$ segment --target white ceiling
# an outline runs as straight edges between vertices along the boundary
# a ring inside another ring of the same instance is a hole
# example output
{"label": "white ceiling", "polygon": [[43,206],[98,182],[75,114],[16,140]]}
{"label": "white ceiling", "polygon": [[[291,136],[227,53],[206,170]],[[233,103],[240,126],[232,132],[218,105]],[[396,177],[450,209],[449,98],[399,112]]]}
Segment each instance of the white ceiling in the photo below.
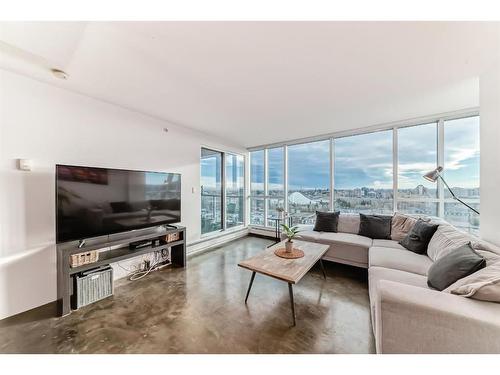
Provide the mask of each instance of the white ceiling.
{"label": "white ceiling", "polygon": [[[0,67],[182,125],[221,137],[241,146],[252,146],[311,136],[471,107],[478,105],[478,76],[491,59],[488,46],[499,41],[499,23],[452,22],[88,22],[5,23],[0,23]],[[50,66],[62,69],[70,75],[67,81],[58,80],[49,73]]]}

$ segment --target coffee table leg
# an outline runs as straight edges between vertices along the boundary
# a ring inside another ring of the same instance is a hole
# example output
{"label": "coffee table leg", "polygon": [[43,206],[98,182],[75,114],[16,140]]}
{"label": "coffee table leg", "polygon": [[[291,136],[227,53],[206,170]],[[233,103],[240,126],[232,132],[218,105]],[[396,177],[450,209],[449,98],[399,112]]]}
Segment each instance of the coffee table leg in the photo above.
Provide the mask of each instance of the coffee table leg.
{"label": "coffee table leg", "polygon": [[323,262],[322,263],[322,259],[319,260],[319,261],[323,275],[325,280],[326,280],[326,274]]}
{"label": "coffee table leg", "polygon": [[279,222],[280,221],[276,220],[275,231],[275,243],[280,242],[279,239],[279,233],[278,235],[279,227]]}
{"label": "coffee table leg", "polygon": [[252,274],[248,289],[246,294],[245,303],[246,305],[247,301],[247,300],[249,296],[250,291],[252,287],[256,272],[252,272]]}
{"label": "coffee table leg", "polygon": [[276,223],[276,243],[282,242],[281,241],[281,230],[280,221],[282,220],[277,220]]}
{"label": "coffee table leg", "polygon": [[293,288],[291,283],[288,283],[289,292],[291,304],[292,314],[293,322],[293,326],[296,326],[296,320],[295,309],[293,292]]}

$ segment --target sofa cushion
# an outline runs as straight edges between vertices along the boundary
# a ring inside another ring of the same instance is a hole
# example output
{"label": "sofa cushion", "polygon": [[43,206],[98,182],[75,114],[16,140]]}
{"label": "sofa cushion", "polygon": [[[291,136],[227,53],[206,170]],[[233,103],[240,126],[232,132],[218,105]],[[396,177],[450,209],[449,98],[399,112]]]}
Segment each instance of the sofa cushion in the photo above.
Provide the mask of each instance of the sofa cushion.
{"label": "sofa cushion", "polygon": [[405,248],[396,241],[392,240],[374,239],[373,242],[372,246],[375,247],[384,247],[393,248],[397,249],[406,250]]}
{"label": "sofa cushion", "polygon": [[391,223],[392,217],[383,215],[368,215],[360,214],[360,222],[359,235],[365,236],[374,239],[390,239],[391,229]]}
{"label": "sofa cushion", "polygon": [[[300,231],[299,232],[297,238],[304,241],[315,242],[317,242],[321,232],[318,232],[308,229]],[[282,235],[282,239],[285,239],[286,237],[283,233]]]}
{"label": "sofa cushion", "polygon": [[415,218],[405,215],[396,212],[392,218],[391,227],[391,239],[397,241],[402,241],[411,230],[417,221],[417,218]]}
{"label": "sofa cushion", "polygon": [[500,248],[483,240],[473,237],[472,237],[470,243],[473,249],[481,256],[486,259],[486,265],[487,267],[495,263],[500,262]]}
{"label": "sofa cushion", "polygon": [[318,242],[326,244],[338,243],[343,244],[351,244],[363,247],[367,249],[372,246],[372,239],[367,237],[355,234],[345,233],[340,233],[320,232]]}
{"label": "sofa cushion", "polygon": [[440,258],[435,262],[433,263],[428,272],[428,285],[433,288],[439,290],[443,290],[460,279],[472,274],[480,269],[485,267],[486,260],[474,251],[470,245],[471,244],[466,244]]}
{"label": "sofa cushion", "polygon": [[500,262],[500,255],[497,254],[492,252],[476,248],[474,244],[473,245],[471,241],[471,245],[474,250],[481,256],[486,260],[486,265],[487,267],[495,263],[496,263]]}
{"label": "sofa cushion", "polygon": [[500,247],[496,246],[485,241],[472,236],[471,241],[471,245],[475,251],[486,251],[496,254],[494,255],[500,256]]}
{"label": "sofa cushion", "polygon": [[485,301],[496,302],[500,303],[500,263],[497,262],[457,281],[443,291],[446,292]]}
{"label": "sofa cushion", "polygon": [[339,215],[338,228],[338,232],[356,234],[358,234],[360,225],[360,214],[342,213]]}
{"label": "sofa cushion", "polygon": [[427,254],[434,262],[456,249],[471,242],[471,236],[463,232],[448,224],[442,224],[437,228],[428,245]]}
{"label": "sofa cushion", "polygon": [[429,223],[419,219],[415,224],[411,230],[407,235],[400,243],[404,247],[409,250],[418,254],[426,254],[427,252],[428,245],[431,239],[438,227],[438,225]]}
{"label": "sofa cushion", "polygon": [[369,281],[370,291],[377,288],[376,287],[379,280],[387,280],[395,282],[399,282],[408,285],[429,289],[427,283],[427,279],[425,276],[405,271],[374,266],[369,268]]}
{"label": "sofa cushion", "polygon": [[383,267],[417,274],[426,276],[428,271],[432,264],[431,260],[428,256],[417,254],[407,250],[383,247],[371,247],[369,250],[369,267]]}
{"label": "sofa cushion", "polygon": [[330,245],[329,250],[325,253],[324,258],[330,260],[341,263],[343,263],[366,268],[368,265],[368,250],[372,243],[372,239],[355,234],[345,233],[333,233],[321,232],[316,242]]}
{"label": "sofa cushion", "polygon": [[320,232],[337,232],[338,220],[340,212],[326,212],[316,211],[316,217],[315,224],[313,230]]}

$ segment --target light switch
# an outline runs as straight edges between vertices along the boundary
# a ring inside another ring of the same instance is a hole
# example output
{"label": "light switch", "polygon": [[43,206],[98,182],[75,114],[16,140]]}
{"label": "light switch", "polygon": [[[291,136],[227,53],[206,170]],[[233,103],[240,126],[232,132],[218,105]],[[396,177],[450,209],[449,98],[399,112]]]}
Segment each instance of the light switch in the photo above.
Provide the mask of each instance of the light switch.
{"label": "light switch", "polygon": [[18,165],[20,170],[27,171],[31,171],[33,167],[33,163],[31,159],[18,159]]}
{"label": "light switch", "polygon": [[192,193],[195,194],[196,192],[196,188],[194,187],[192,187]]}

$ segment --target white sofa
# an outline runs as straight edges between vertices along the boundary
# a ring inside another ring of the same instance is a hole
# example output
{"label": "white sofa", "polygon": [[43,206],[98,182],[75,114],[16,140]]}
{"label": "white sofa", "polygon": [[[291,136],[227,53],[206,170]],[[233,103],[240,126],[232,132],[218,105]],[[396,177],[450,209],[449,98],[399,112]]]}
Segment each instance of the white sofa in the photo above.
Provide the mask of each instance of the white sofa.
{"label": "white sofa", "polygon": [[[369,276],[369,293],[373,331],[375,337],[377,353],[500,353],[500,303],[481,301],[431,289],[427,285],[427,273],[433,262],[427,255],[420,255],[407,250],[396,241],[372,239],[358,235],[359,227],[359,214],[341,214],[339,220],[338,233],[316,232],[312,230],[312,226],[301,226],[301,239],[331,245],[323,259],[327,260],[367,268]],[[495,256],[500,256],[500,250],[492,245],[498,252]]]}

